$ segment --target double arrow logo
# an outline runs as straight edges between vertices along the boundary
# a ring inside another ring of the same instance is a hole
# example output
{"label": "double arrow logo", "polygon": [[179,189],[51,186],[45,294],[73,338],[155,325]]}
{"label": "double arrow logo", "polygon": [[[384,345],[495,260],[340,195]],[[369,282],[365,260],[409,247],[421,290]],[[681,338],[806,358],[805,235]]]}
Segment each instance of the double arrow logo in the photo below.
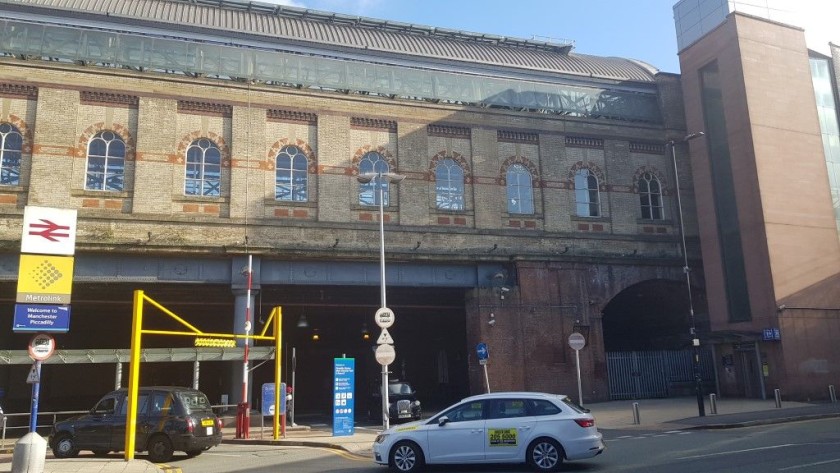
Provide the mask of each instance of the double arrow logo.
{"label": "double arrow logo", "polygon": [[39,221],[44,223],[30,223],[30,229],[43,229],[39,231],[30,230],[28,235],[40,236],[52,242],[59,242],[58,238],[68,238],[70,228],[69,226],[59,225],[47,219],[39,219]]}

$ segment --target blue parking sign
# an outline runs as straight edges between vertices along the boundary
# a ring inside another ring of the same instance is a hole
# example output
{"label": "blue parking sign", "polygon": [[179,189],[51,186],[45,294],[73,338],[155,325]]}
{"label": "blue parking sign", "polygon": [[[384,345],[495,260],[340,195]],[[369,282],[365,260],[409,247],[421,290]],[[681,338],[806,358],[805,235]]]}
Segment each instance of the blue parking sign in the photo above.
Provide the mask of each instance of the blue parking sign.
{"label": "blue parking sign", "polygon": [[[274,416],[274,411],[275,387],[275,383],[264,383],[262,386],[262,416]],[[286,383],[281,383],[280,409],[279,414],[282,415],[286,413]]]}

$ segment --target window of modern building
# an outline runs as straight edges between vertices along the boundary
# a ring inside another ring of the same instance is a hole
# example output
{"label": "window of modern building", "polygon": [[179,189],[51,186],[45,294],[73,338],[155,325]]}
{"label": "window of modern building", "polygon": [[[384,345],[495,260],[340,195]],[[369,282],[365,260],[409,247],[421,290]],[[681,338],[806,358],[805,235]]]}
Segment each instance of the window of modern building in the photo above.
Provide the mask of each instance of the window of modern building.
{"label": "window of modern building", "polygon": [[220,196],[221,166],[221,152],[218,146],[208,138],[200,138],[192,143],[188,148],[186,153],[185,182],[185,195],[196,196],[211,196],[216,197]]}
{"label": "window of modern building", "polygon": [[22,136],[16,127],[8,123],[0,123],[0,185],[8,185],[15,186],[20,185],[20,171],[23,140]]}
{"label": "window of modern building", "polygon": [[526,167],[520,164],[513,164],[508,168],[506,177],[507,187],[508,212],[512,214],[534,214],[532,176]]}
{"label": "window of modern building", "polygon": [[275,199],[279,201],[286,201],[305,202],[309,199],[307,197],[308,175],[308,159],[301,149],[295,146],[285,146],[278,154],[276,158],[276,166]]}
{"label": "window of modern building", "polygon": [[645,172],[639,177],[638,188],[641,208],[642,218],[652,220],[662,220],[664,216],[660,183],[657,177],[650,172]]}
{"label": "window of modern building", "polygon": [[436,193],[436,205],[438,209],[445,210],[461,211],[464,210],[464,171],[459,164],[449,158],[441,160],[437,165],[435,171]]}
{"label": "window of modern building", "polygon": [[126,149],[125,143],[120,136],[111,131],[98,132],[88,143],[86,185],[85,190],[112,191],[120,192],[124,190],[125,159]]}
{"label": "window of modern building", "polygon": [[577,171],[575,175],[575,194],[577,215],[584,217],[600,217],[600,204],[598,178],[589,170],[584,168]]}
{"label": "window of modern building", "polygon": [[[360,183],[359,192],[359,204],[365,206],[378,206],[380,186],[383,200],[383,206],[389,206],[389,193],[390,189],[389,182],[385,179],[380,179],[376,178],[366,183]],[[382,174],[390,172],[390,167],[386,159],[379,152],[368,152],[362,158],[359,163],[359,174]]]}
{"label": "window of modern building", "polygon": [[812,57],[810,61],[813,85],[815,94],[818,116],[820,123],[825,156],[836,226],[840,236],[840,122],[838,118],[837,98],[833,86],[834,82],[831,73],[832,65],[828,59]]}

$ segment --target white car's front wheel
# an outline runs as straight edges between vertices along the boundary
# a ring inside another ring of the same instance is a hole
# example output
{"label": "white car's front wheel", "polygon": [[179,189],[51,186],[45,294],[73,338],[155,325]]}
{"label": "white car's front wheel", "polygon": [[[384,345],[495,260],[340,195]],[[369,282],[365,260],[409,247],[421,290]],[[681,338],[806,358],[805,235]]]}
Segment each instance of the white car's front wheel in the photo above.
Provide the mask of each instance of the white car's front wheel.
{"label": "white car's front wheel", "polygon": [[530,445],[527,452],[527,461],[536,471],[543,472],[555,472],[559,470],[564,458],[564,454],[561,446],[554,440],[550,438],[539,438]]}
{"label": "white car's front wheel", "polygon": [[423,453],[419,446],[412,442],[404,441],[396,444],[391,450],[389,461],[389,466],[394,470],[401,473],[412,473],[420,471],[424,465]]}

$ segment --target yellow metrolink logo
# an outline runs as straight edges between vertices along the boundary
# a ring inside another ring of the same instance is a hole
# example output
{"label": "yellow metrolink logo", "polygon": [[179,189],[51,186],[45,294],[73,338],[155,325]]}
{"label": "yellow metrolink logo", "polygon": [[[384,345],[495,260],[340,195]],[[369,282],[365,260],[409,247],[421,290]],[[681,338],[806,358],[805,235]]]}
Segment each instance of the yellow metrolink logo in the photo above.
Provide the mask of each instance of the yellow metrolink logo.
{"label": "yellow metrolink logo", "polygon": [[69,304],[71,298],[74,264],[74,258],[70,256],[53,256],[20,254],[16,303]]}

